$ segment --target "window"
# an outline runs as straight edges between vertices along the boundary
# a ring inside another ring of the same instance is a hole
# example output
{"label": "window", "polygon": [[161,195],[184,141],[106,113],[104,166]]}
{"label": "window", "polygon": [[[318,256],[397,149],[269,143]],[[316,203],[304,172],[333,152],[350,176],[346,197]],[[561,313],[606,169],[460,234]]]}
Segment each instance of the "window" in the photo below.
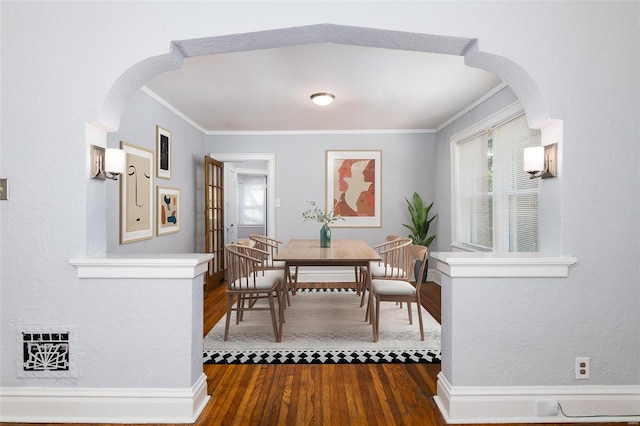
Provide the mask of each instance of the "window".
{"label": "window", "polygon": [[265,216],[266,194],[266,176],[238,175],[238,225],[263,225],[266,223]]}
{"label": "window", "polygon": [[483,123],[488,129],[468,136],[478,125],[452,138],[454,179],[454,199],[453,238],[454,244],[472,250],[503,252],[535,252],[539,251],[538,236],[538,191],[539,179],[529,179],[529,175],[523,171],[522,156],[525,147],[540,145],[540,131],[529,129],[525,115],[521,113],[514,118],[505,118],[505,113],[494,118],[494,123]]}

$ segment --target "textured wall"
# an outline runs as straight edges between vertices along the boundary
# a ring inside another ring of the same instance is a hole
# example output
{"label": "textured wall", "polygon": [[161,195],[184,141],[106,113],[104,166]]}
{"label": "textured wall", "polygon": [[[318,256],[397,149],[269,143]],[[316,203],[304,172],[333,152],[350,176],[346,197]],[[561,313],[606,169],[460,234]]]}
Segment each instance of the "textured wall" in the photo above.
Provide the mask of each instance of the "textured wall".
{"label": "textured wall", "polygon": [[[156,72],[178,66],[181,58],[170,55],[170,41],[325,23],[477,38],[479,50],[510,59],[531,78],[521,85],[511,65],[502,76],[518,97],[526,96],[532,83],[543,94],[550,117],[564,121],[564,138],[560,148],[562,162],[559,179],[542,185],[555,192],[556,206],[541,213],[559,218],[557,230],[561,253],[579,258],[568,279],[549,285],[531,282],[524,294],[519,287],[482,282],[459,303],[495,308],[504,323],[490,338],[508,345],[514,336],[525,336],[528,351],[518,351],[522,358],[497,346],[483,353],[508,373],[496,377],[482,368],[458,380],[480,385],[576,384],[570,373],[575,355],[592,357],[591,385],[640,384],[639,271],[640,233],[640,185],[637,176],[640,105],[638,34],[640,4],[636,2],[406,2],[257,2],[253,4],[226,2],[1,2],[2,77],[0,171],[11,185],[11,200],[0,203],[1,359],[0,386],[21,386],[33,384],[15,377],[17,325],[70,325],[79,328],[79,351],[90,360],[102,348],[87,336],[100,335],[116,344],[120,336],[106,318],[97,319],[94,302],[105,289],[77,279],[68,259],[106,249],[109,229],[105,213],[108,183],[89,180],[89,146],[84,124],[100,120],[107,126],[121,119],[109,115],[118,99],[126,101]],[[130,351],[123,347],[106,361],[112,386],[140,385],[121,364]],[[103,386],[102,377],[84,368],[73,381],[40,383],[44,386]],[[134,324],[140,314],[134,306],[116,311],[122,315],[119,325]],[[555,367],[523,370],[521,364],[536,365],[543,356]],[[149,368],[158,372],[165,368],[163,361],[149,358]],[[323,166],[318,163],[312,173],[323,176]],[[547,316],[543,322],[526,311]],[[278,219],[293,220],[296,212]],[[109,298],[105,303],[117,306],[117,301]],[[312,235],[312,225],[302,230]],[[516,312],[518,321],[509,321]]]}

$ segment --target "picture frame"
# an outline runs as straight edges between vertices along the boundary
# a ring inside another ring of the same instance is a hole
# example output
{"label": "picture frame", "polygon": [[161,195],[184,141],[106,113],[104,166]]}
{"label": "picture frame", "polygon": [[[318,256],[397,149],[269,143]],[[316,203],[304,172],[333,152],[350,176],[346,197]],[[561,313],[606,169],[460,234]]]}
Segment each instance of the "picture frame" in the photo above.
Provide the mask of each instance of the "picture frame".
{"label": "picture frame", "polygon": [[326,150],[326,205],[328,210],[332,209],[335,214],[342,216],[345,220],[335,222],[331,227],[381,227],[381,175],[382,165],[381,160],[382,150]]}
{"label": "picture frame", "polygon": [[161,186],[157,186],[156,197],[156,206],[157,210],[156,225],[156,234],[159,236],[180,232],[181,219],[180,212],[180,189]]}
{"label": "picture frame", "polygon": [[170,131],[158,125],[156,127],[156,175],[158,178],[169,179],[171,178],[172,149],[172,135]]}
{"label": "picture frame", "polygon": [[153,238],[153,218],[154,152],[149,149],[126,142],[121,140],[120,148],[126,152],[126,172],[121,176],[120,183],[120,244],[128,243]]}

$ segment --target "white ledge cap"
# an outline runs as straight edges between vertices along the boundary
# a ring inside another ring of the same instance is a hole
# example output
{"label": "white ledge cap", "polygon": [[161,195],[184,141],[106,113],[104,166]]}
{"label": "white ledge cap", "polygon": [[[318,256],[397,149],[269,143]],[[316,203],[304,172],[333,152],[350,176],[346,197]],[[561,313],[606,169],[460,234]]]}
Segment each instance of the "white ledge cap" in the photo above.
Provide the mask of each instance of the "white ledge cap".
{"label": "white ledge cap", "polygon": [[573,257],[558,257],[537,253],[504,253],[482,252],[433,252],[428,255],[436,261],[436,267],[438,271],[451,277],[567,277],[569,267],[578,261]]}
{"label": "white ledge cap", "polygon": [[208,267],[208,262],[213,258],[213,254],[203,253],[180,253],[178,254],[109,254],[92,257],[71,259],[70,263],[77,268],[78,278],[155,278],[164,279],[179,278],[192,279],[206,272]]}

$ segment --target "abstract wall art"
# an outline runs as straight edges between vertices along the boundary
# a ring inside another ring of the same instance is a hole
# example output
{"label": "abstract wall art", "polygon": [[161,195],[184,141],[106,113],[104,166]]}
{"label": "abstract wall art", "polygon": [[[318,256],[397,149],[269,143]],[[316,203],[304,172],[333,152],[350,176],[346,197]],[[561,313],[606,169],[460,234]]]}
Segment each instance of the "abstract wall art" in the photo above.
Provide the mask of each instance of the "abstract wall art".
{"label": "abstract wall art", "polygon": [[156,221],[157,227],[157,236],[180,232],[180,190],[176,188],[163,187],[159,186],[157,188],[156,200],[157,208],[157,217]]}
{"label": "abstract wall art", "polygon": [[154,180],[153,169],[154,151],[127,142],[121,141],[120,146],[126,153],[126,172],[121,176],[120,191],[120,243],[123,244],[153,238],[153,186]]}
{"label": "abstract wall art", "polygon": [[326,192],[327,208],[332,208],[336,213],[346,219],[335,223],[331,227],[381,227],[381,198],[380,194],[381,182],[381,151],[328,151],[326,153]]}
{"label": "abstract wall art", "polygon": [[156,152],[157,158],[156,160],[157,178],[171,179],[172,148],[172,140],[171,131],[170,131],[158,125],[156,127]]}

